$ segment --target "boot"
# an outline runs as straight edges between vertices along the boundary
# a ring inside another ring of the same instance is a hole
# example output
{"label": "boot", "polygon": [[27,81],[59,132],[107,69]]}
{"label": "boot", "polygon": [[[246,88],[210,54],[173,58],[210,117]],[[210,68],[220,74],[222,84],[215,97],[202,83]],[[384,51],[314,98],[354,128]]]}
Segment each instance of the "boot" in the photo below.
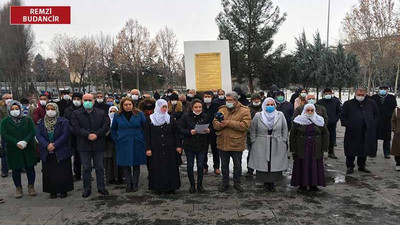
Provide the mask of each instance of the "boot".
{"label": "boot", "polygon": [[272,192],[276,192],[276,189],[274,183],[270,183],[269,186],[269,191]]}
{"label": "boot", "polygon": [[195,193],[195,184],[193,183],[191,183],[191,186],[189,190],[189,194],[190,192],[191,194]]}
{"label": "boot", "polygon": [[15,199],[16,198],[21,198],[23,195],[22,186],[20,186],[16,187]]}
{"label": "boot", "polygon": [[33,185],[28,185],[28,192],[30,196],[36,196],[37,194],[35,190]]}
{"label": "boot", "polygon": [[203,186],[202,187],[202,183],[200,180],[197,184],[197,188],[198,192],[202,194],[203,192],[204,194],[205,190]]}
{"label": "boot", "polygon": [[264,183],[264,189],[269,192],[270,190],[270,184],[265,182]]}

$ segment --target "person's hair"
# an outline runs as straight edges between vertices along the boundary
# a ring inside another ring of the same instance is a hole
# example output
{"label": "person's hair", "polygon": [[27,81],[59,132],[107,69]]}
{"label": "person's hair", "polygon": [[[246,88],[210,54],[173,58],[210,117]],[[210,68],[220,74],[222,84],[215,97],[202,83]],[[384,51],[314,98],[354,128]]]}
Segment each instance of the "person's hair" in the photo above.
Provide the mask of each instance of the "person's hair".
{"label": "person's hair", "polygon": [[212,96],[210,97],[213,97],[213,92],[211,91],[207,91],[203,93],[203,97],[205,94]]}
{"label": "person's hair", "polygon": [[238,100],[238,96],[237,92],[233,91],[232,92],[228,92],[226,95],[226,97],[231,97],[235,100]]}
{"label": "person's hair", "polygon": [[101,96],[102,94],[104,98],[104,94],[101,92],[97,92],[96,95],[97,98],[97,95],[101,94]]}
{"label": "person's hair", "polygon": [[29,104],[29,100],[25,98],[22,98],[20,101],[21,104]]}
{"label": "person's hair", "polygon": [[123,106],[126,101],[130,101],[132,104],[133,105],[132,114],[136,116],[140,112],[142,111],[138,108],[137,107],[134,102],[132,98],[125,97],[125,99],[124,97],[120,103],[120,107],[118,111],[118,115],[120,115],[124,113],[125,111]]}
{"label": "person's hair", "polygon": [[282,91],[278,91],[276,94],[276,96],[285,96],[284,92]]}
{"label": "person's hair", "polygon": [[260,91],[259,94],[263,96],[264,95],[265,95],[264,91]]}
{"label": "person's hair", "polygon": [[332,89],[330,88],[325,88],[323,91],[323,93],[330,92],[332,92]]}
{"label": "person's hair", "polygon": [[217,89],[218,95],[221,90],[225,95],[225,91],[222,89],[218,89],[218,91]]}
{"label": "person's hair", "polygon": [[367,89],[363,87],[359,87],[355,90],[355,94],[357,92],[362,92],[366,93],[367,91]]}
{"label": "person's hair", "polygon": [[202,101],[198,99],[194,99],[191,104],[191,107],[189,107],[193,110],[194,105],[197,103],[203,104],[203,102]]}

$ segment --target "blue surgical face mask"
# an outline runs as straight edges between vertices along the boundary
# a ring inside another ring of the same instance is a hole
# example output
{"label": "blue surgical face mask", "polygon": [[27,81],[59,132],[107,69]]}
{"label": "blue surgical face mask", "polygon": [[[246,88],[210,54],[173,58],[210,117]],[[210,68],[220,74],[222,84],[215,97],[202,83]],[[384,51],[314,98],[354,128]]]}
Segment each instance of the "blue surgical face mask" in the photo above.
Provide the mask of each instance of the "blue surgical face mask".
{"label": "blue surgical face mask", "polygon": [[306,102],[310,104],[315,104],[317,102],[313,99],[310,99]]}
{"label": "blue surgical face mask", "polygon": [[230,109],[232,109],[234,106],[234,104],[232,103],[226,102],[226,107]]}
{"label": "blue surgical face mask", "polygon": [[275,106],[266,106],[266,111],[269,113],[273,113],[271,112],[275,111]]}
{"label": "blue surgical face mask", "polygon": [[108,102],[106,103],[110,106],[113,106],[113,102]]}
{"label": "blue surgical face mask", "polygon": [[387,93],[387,91],[385,90],[380,90],[379,93],[381,96],[385,96]]}

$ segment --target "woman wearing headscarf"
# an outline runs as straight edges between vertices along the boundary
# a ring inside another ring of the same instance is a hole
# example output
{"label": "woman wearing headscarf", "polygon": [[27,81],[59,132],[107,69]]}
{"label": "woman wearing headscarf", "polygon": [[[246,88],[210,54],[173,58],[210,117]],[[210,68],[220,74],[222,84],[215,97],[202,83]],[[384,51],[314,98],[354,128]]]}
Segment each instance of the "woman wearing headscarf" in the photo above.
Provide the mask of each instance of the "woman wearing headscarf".
{"label": "woman wearing headscarf", "polygon": [[136,107],[133,99],[129,98],[122,98],[121,105],[119,112],[114,117],[111,128],[111,136],[114,141],[116,147],[117,165],[123,167],[126,183],[126,192],[138,192],[140,171],[140,165],[145,165],[146,163],[145,145],[144,134],[144,127],[146,119],[143,113]]}
{"label": "woman wearing headscarf", "polygon": [[73,182],[72,165],[71,161],[72,153],[69,143],[70,136],[72,129],[67,119],[59,116],[59,109],[57,103],[49,103],[45,106],[46,114],[44,119],[40,120],[36,128],[36,137],[38,141],[40,149],[40,157],[42,162],[43,184],[43,192],[50,193],[50,198],[56,198],[59,193],[61,198],[65,198],[68,192],[74,190]]}
{"label": "woman wearing headscarf", "polygon": [[309,186],[309,190],[315,192],[319,190],[316,186],[326,186],[324,173],[323,158],[323,152],[327,151],[329,143],[329,133],[326,126],[324,123],[324,118],[316,114],[316,110],[314,104],[306,104],[301,114],[294,119],[290,134],[290,151],[293,153],[294,161],[291,183],[292,186],[299,186],[298,192],[305,192]]}
{"label": "woman wearing headscarf", "polygon": [[[106,133],[106,143],[104,155],[105,167],[105,172],[106,180],[108,184],[119,184],[123,182],[122,177],[123,172],[122,168],[117,166],[116,161],[116,151],[115,147],[114,142],[111,137],[111,131],[110,131]],[[108,111],[108,115],[110,120],[110,128],[112,125],[112,123],[115,116],[118,111],[118,107],[114,106],[111,106]]]}
{"label": "woman wearing headscarf", "polygon": [[12,100],[7,106],[8,116],[1,121],[1,137],[6,143],[7,154],[6,155],[9,168],[12,170],[12,175],[13,181],[16,187],[16,191],[15,198],[21,198],[23,194],[21,179],[22,168],[26,170],[28,181],[28,192],[30,196],[36,196],[36,192],[34,188],[35,174],[34,166],[36,165],[37,161],[35,149],[35,126],[33,121],[31,118],[24,116],[22,109],[22,105],[17,101]]}
{"label": "woman wearing headscarf", "polygon": [[156,100],[156,106],[153,114],[150,115],[150,120],[146,122],[145,129],[146,151],[146,155],[149,156],[149,165],[152,171],[151,175],[149,178],[149,189],[155,191],[157,195],[163,192],[170,193],[174,193],[175,190],[179,189],[181,185],[179,173],[179,165],[181,164],[180,155],[182,153],[181,142],[177,126],[176,121],[172,119],[168,113],[168,103],[162,99]]}
{"label": "woman wearing headscarf", "polygon": [[255,114],[254,118],[253,118],[250,130],[250,137],[252,145],[249,163],[249,167],[256,170],[256,177],[257,181],[264,183],[264,186],[267,191],[276,192],[275,183],[283,179],[282,171],[287,170],[288,168],[288,157],[287,150],[288,130],[286,120],[284,114],[281,112],[276,110],[276,104],[273,98],[270,97],[265,99],[262,105],[262,111]]}

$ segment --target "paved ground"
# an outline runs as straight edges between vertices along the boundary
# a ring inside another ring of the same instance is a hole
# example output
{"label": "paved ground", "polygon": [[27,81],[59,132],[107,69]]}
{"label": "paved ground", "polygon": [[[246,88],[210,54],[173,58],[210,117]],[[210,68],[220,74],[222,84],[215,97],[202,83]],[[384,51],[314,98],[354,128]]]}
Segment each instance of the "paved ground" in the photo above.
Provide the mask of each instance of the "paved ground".
{"label": "paved ground", "polygon": [[[246,191],[241,194],[236,193],[233,189],[226,193],[218,193],[217,188],[222,178],[211,174],[205,176],[205,186],[208,193],[200,195],[192,195],[188,193],[188,183],[184,165],[181,170],[181,175],[183,186],[175,195],[165,196],[156,196],[147,190],[146,173],[142,172],[139,192],[126,194],[123,185],[118,186],[112,185],[107,187],[112,195],[105,197],[94,194],[88,199],[81,198],[82,182],[75,183],[75,190],[65,199],[50,199],[49,195],[41,192],[41,179],[40,166],[37,166],[37,181],[36,188],[39,193],[36,197],[25,196],[21,199],[14,199],[14,188],[10,177],[0,179],[0,195],[6,199],[5,203],[0,205],[0,224],[80,224],[158,224],[162,225],[189,224],[215,224],[219,225],[230,224],[400,224],[400,172],[394,172],[394,159],[388,160],[382,157],[381,143],[378,157],[368,160],[368,168],[372,170],[373,174],[362,174],[356,170],[352,176],[345,176],[345,170],[342,146],[343,131],[340,127],[338,135],[337,160],[325,159],[327,181],[328,185],[318,194],[297,194],[296,189],[289,186],[290,170],[285,175],[287,179],[277,186],[277,193],[267,193],[253,180],[242,180]],[[22,183],[26,184],[25,176]]]}

